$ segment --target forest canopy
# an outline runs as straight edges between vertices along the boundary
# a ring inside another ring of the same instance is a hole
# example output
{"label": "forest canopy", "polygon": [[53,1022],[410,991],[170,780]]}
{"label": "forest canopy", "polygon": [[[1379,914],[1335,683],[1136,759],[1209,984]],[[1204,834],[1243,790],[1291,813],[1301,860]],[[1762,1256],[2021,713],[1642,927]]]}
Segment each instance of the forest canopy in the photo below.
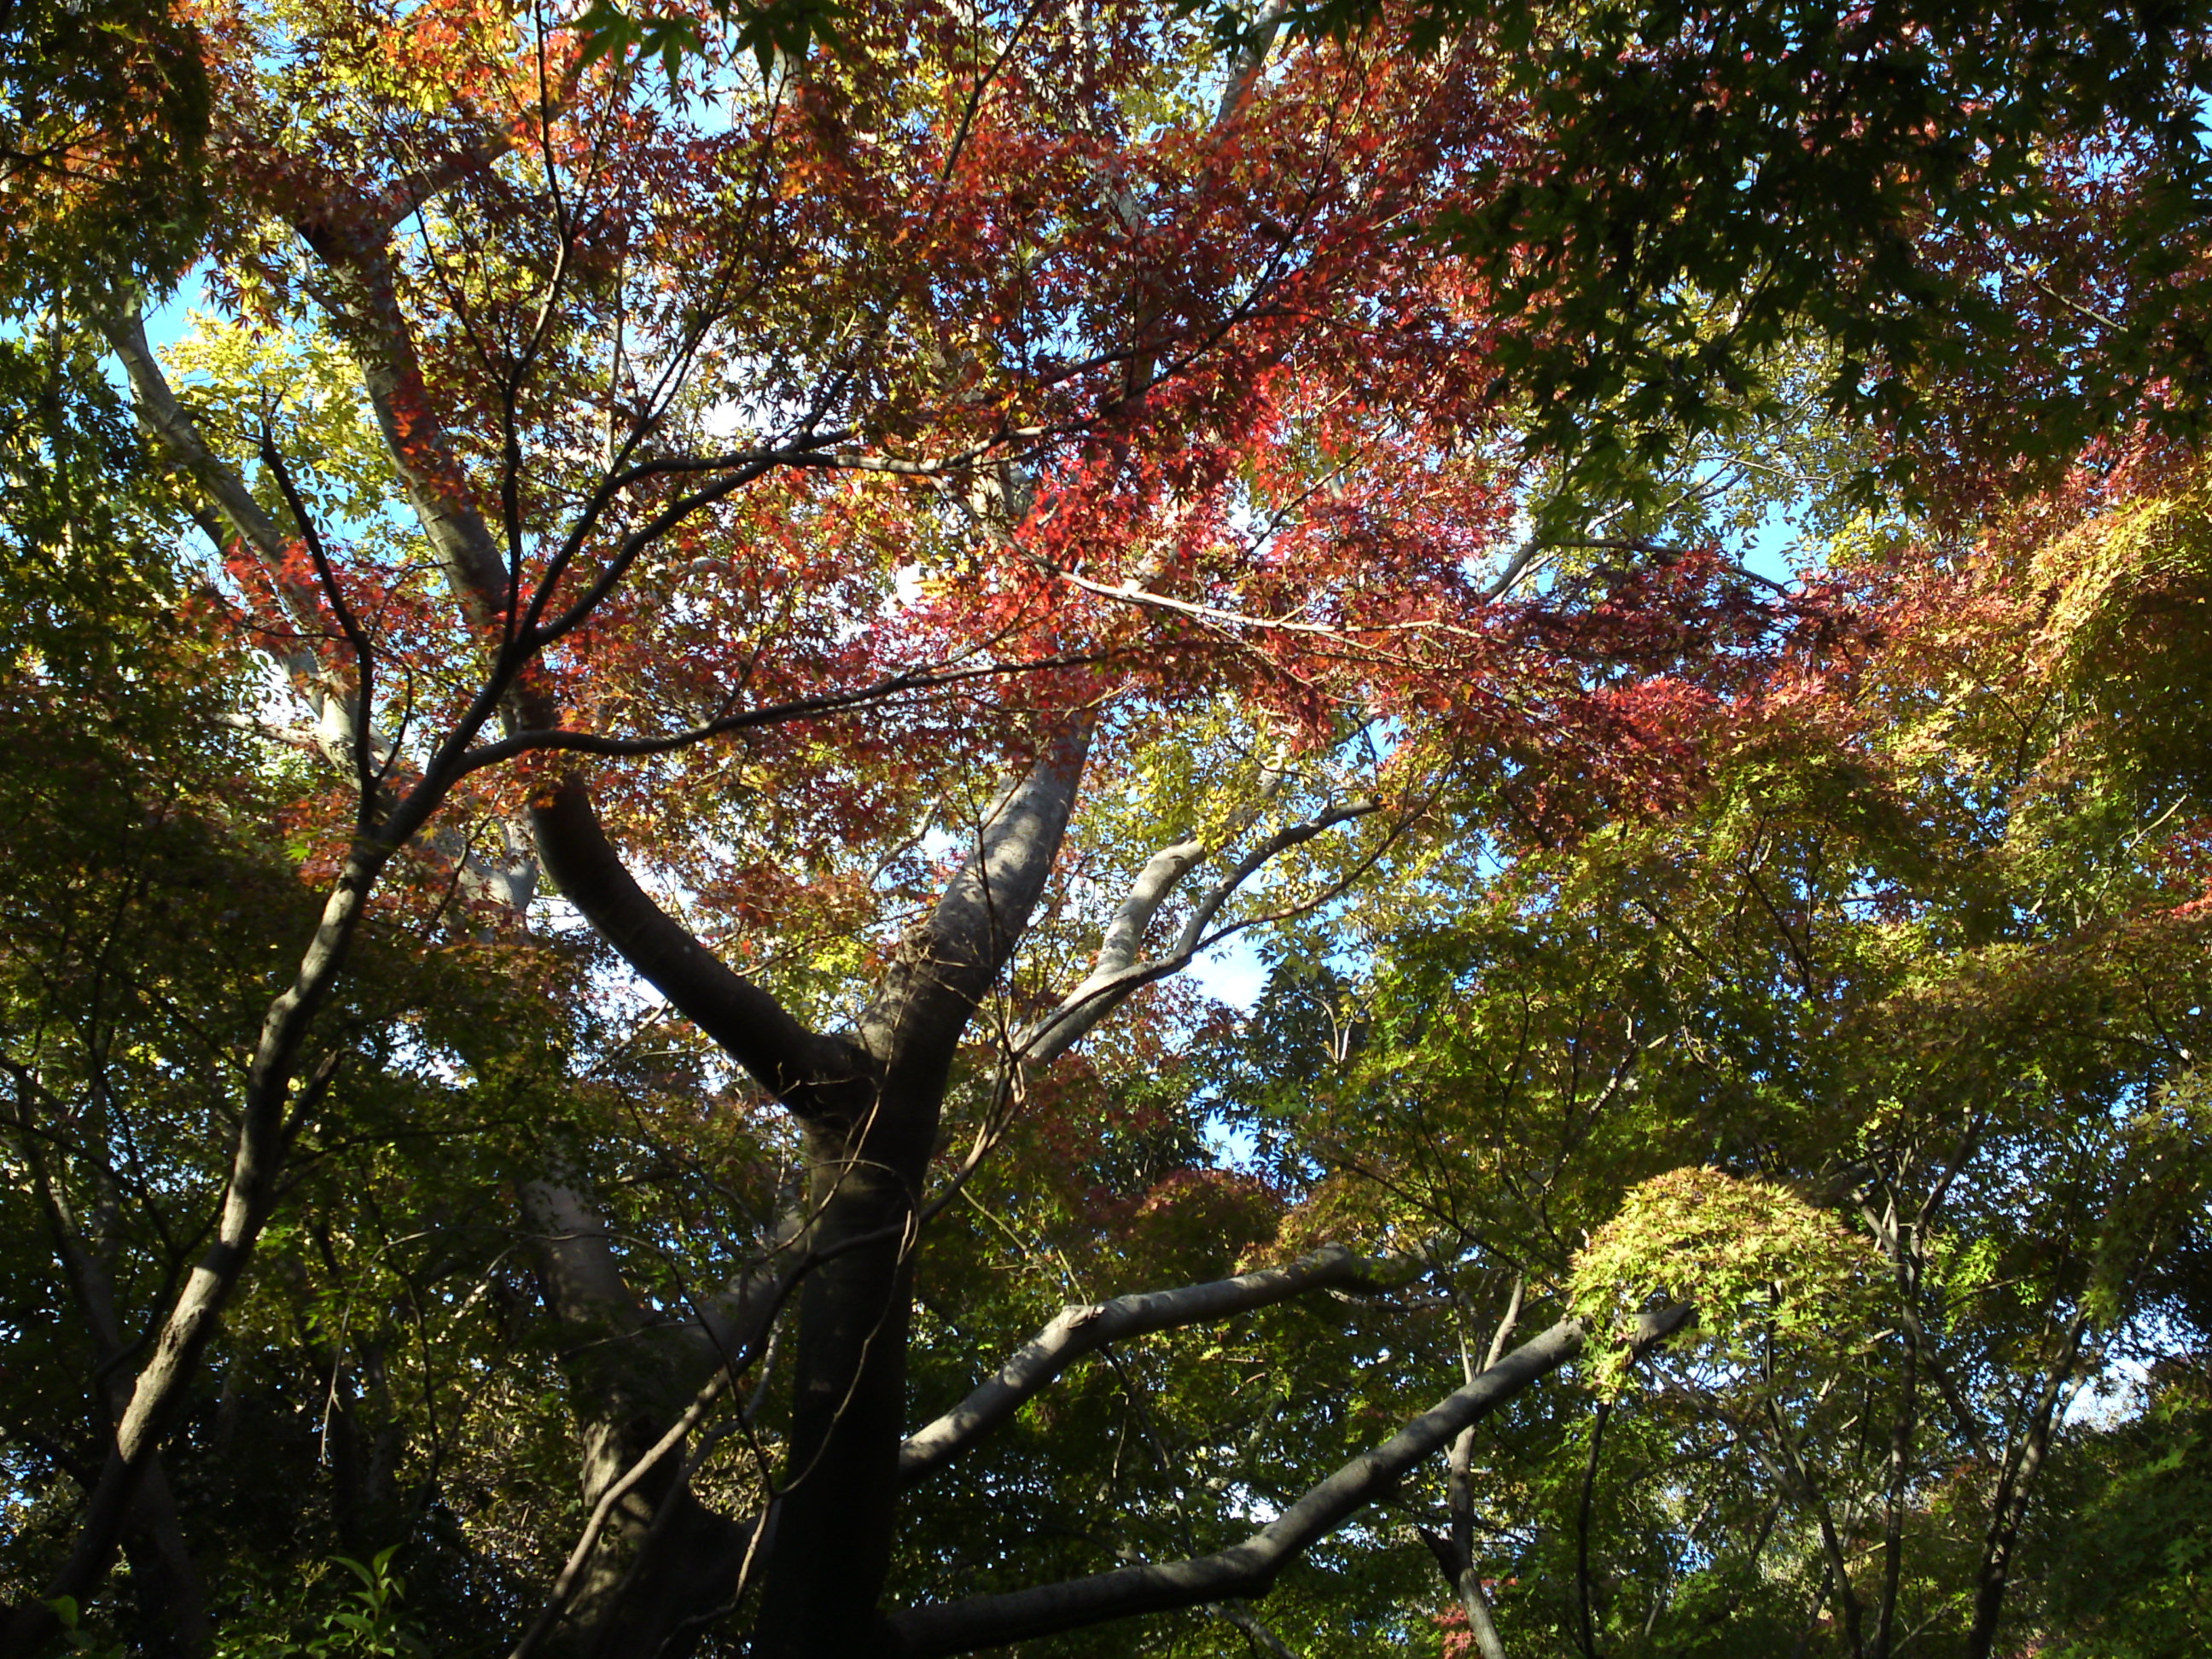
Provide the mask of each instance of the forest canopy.
{"label": "forest canopy", "polygon": [[2212,637],[2203,8],[1381,3],[1228,8],[908,0],[643,6],[438,0],[0,1],[0,1648],[13,1654],[856,1659],[965,1654],[2166,1659],[2212,1644]]}

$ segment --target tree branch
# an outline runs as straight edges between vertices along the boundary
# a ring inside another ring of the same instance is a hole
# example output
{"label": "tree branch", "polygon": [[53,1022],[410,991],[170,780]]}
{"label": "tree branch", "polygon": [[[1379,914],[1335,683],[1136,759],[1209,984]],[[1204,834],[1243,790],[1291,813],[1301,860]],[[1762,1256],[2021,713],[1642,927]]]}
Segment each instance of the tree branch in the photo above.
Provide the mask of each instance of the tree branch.
{"label": "tree branch", "polygon": [[1182,970],[1209,942],[1205,930],[1248,879],[1279,854],[1334,827],[1380,810],[1375,802],[1363,802],[1333,809],[1278,830],[1255,847],[1199,902],[1167,954],[1141,963],[1133,960],[1146,928],[1176,886],[1211,849],[1194,838],[1164,849],[1149,861],[1109,928],[1091,972],[1063,998],[1054,1010],[1023,1035],[1018,1046],[1022,1060],[1035,1066],[1048,1063],[1084,1037],[1139,988]]}
{"label": "tree branch", "polygon": [[567,896],[629,964],[678,1009],[796,1114],[814,1117],[848,1104],[849,1091],[866,1081],[871,1069],[867,1057],[849,1042],[814,1033],[791,1015],[773,995],[733,971],[657,904],[635,879],[606,834],[581,781],[571,776],[532,809],[532,819],[546,870]]}
{"label": "tree branch", "polygon": [[901,1448],[899,1470],[902,1484],[913,1485],[939,1472],[1015,1414],[1018,1409],[1079,1358],[1111,1343],[1153,1332],[1216,1321],[1323,1288],[1377,1289],[1411,1274],[1414,1265],[1365,1258],[1344,1247],[1333,1245],[1284,1266],[1173,1290],[1127,1295],[1103,1304],[1070,1305],[994,1376],[951,1409],[909,1437]]}
{"label": "tree branch", "polygon": [[390,255],[380,228],[339,229],[309,220],[295,227],[322,261],[331,279],[326,296],[338,334],[354,351],[389,455],[426,537],[470,621],[481,627],[508,611],[512,603],[506,562],[480,510],[432,395],[401,306]]}
{"label": "tree branch", "polygon": [[726,734],[883,703],[909,692],[933,690],[976,680],[1088,665],[1099,659],[1086,654],[1025,661],[993,661],[970,667],[912,671],[887,676],[869,684],[737,711],[689,728],[653,736],[623,737],[561,728],[520,729],[471,750],[465,759],[469,771],[537,750],[558,750],[617,757],[637,757],[665,754]]}
{"label": "tree branch", "polygon": [[[351,751],[357,714],[354,700],[308,641],[319,637],[325,629],[313,591],[285,570],[286,537],[234,468],[214,453],[167,380],[146,339],[141,318],[136,311],[94,319],[125,370],[134,411],[140,423],[179,470],[198,487],[265,574],[291,624],[305,637],[301,642],[281,649],[270,640],[264,647],[313,710],[317,745],[333,763],[352,769]],[[214,527],[205,526],[220,544],[223,538]]]}
{"label": "tree branch", "polygon": [[968,1018],[1006,963],[1025,929],[1065,835],[1095,725],[1095,712],[1085,709],[1044,744],[1029,774],[1010,789],[977,830],[973,848],[930,912],[903,939],[857,1026],[861,1046],[881,1062],[893,1059],[929,1069],[948,1062]]}
{"label": "tree branch", "polygon": [[[1382,1443],[1355,1458],[1305,1493],[1275,1521],[1241,1544],[1215,1554],[1155,1565],[1139,1565],[1020,1591],[908,1609],[889,1620],[906,1659],[935,1659],[1127,1617],[1266,1593],[1279,1575],[1311,1546],[1370,1502],[1387,1494],[1408,1471],[1459,1432],[1581,1352],[1588,1338],[1582,1322],[1568,1318],[1516,1350]],[[1629,1346],[1638,1352],[1681,1328],[1694,1311],[1686,1304],[1643,1318]]]}

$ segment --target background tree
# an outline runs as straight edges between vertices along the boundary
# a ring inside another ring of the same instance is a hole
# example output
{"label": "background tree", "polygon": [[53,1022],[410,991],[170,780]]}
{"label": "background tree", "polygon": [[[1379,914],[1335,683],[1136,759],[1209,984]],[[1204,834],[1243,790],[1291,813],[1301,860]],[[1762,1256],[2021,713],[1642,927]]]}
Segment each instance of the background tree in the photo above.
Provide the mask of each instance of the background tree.
{"label": "background tree", "polygon": [[[2196,860],[2195,654],[2180,645],[2203,568],[2194,482],[2137,468],[2130,500],[2045,501],[1929,568],[1836,555],[1832,579],[1876,580],[1870,634],[1732,727],[1692,807],[1563,841],[1509,785],[1453,827],[1452,844],[1484,846],[1494,878],[1446,884],[1420,865],[1374,896],[1368,973],[1285,959],[1223,1099],[1253,1133],[1277,1180],[1334,1218],[1368,1208],[1368,1237],[1465,1240],[1453,1302],[1477,1351],[1492,1322],[1588,1283],[1697,1300],[1714,1343],[1662,1361],[1650,1387],[1563,1421],[1549,1397],[1468,1449],[1491,1503],[1474,1511],[1457,1475],[1407,1515],[1436,1540],[1483,1538],[1501,1637],[1597,1650],[1893,1650],[1906,1641],[1982,1655],[2048,1627],[2050,1586],[2020,1580],[2025,1526],[2074,1424],[2086,1453],[2112,1443],[2076,1413],[2099,1392],[2202,1351],[2191,1279],[2205,1226],[2201,880]],[[1696,1164],[1796,1193],[1857,1233],[1874,1309],[1790,1318],[1786,1278],[1765,1307],[1711,1289],[1760,1231],[1750,1219],[1714,1229],[1660,1200]],[[2184,1498],[2172,1466],[2146,1462],[2141,1478]],[[1313,943],[1344,962],[1340,932]]]}

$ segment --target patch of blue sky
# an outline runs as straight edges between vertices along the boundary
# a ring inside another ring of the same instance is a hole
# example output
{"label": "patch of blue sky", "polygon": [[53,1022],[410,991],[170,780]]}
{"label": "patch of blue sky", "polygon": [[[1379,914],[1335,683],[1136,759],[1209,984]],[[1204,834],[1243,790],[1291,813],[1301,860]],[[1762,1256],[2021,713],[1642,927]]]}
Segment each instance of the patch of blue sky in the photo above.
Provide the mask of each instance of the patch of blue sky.
{"label": "patch of blue sky", "polygon": [[149,344],[160,356],[192,332],[191,311],[206,309],[212,302],[207,290],[213,267],[210,260],[203,259],[185,274],[172,291],[143,311],[143,324]]}
{"label": "patch of blue sky", "polygon": [[1270,969],[1262,955],[1255,931],[1248,929],[1237,933],[1194,963],[1188,971],[1192,982],[1210,997],[1243,1012],[1250,1012],[1265,988]]}
{"label": "patch of blue sky", "polygon": [[1771,503],[1747,539],[1740,558],[1742,568],[1753,574],[1780,586],[1787,586],[1800,577],[1799,562],[1805,557],[1804,538],[1784,503]]}

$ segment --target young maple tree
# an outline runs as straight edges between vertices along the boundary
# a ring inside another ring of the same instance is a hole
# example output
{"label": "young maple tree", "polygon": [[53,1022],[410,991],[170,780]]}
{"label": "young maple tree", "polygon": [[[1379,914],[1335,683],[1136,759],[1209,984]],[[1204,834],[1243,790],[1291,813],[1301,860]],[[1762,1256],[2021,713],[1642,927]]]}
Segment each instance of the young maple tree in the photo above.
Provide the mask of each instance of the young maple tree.
{"label": "young maple tree", "polygon": [[[517,1652],[660,1653],[736,1622],[758,1655],[942,1654],[1256,1592],[1431,1450],[1581,1348],[1574,1318],[1510,1353],[1225,1550],[894,1610],[883,1606],[907,1489],[970,1449],[1079,1356],[1113,1340],[1410,1272],[1332,1248],[1224,1280],[1070,1310],[951,1412],[908,1433],[915,1278],[936,1215],[1034,1109],[1043,1071],[1141,989],[1182,969],[1271,878],[1276,908],[1311,906],[1330,884],[1270,873],[1319,836],[1388,841],[1419,806],[1387,734],[1418,720],[1464,755],[1579,755],[1615,798],[1666,799],[1700,709],[1754,667],[1769,617],[1716,561],[1696,556],[1517,597],[1483,287],[1403,233],[1461,196],[1510,139],[1480,52],[1421,58],[1373,35],[1275,54],[1263,29],[1232,62],[1139,8],[856,7],[811,61],[678,53],[666,74],[586,50],[564,14],[446,1],[403,10],[317,1],[206,7],[212,318],[164,365],[126,300],[90,309],[179,505],[220,552],[195,604],[277,672],[237,724],[295,745],[261,827],[318,892],[319,913],[248,1033],[194,1035],[223,1080],[204,1110],[232,1134],[209,1222],[169,1231],[161,1182],[136,1189],[159,1245],[126,1274],[144,1305],[118,1310],[112,1190],[106,1038],[12,1070],[24,1132],[69,1150],[40,1164],[51,1230],[99,1339],[100,1453],[7,1643],[39,1647],[143,1539],[150,1623],[189,1647],[201,1625],[164,1466],[291,1183],[342,1147],[378,1072],[412,1073],[427,1101],[459,1064],[497,1093],[490,1051],[433,1006],[451,989],[380,994],[368,963],[416,960],[424,988],[531,960],[542,884],[708,1045],[726,1110],[765,1097],[783,1116],[759,1141],[797,1166],[765,1215],[728,1214],[735,1248],[672,1298],[643,1288],[653,1251],[621,1237],[589,1142],[546,1139],[505,1176],[574,1413],[583,1512],[559,1571],[508,1595]],[[574,970],[495,994],[551,1003],[538,1088],[595,1086],[562,1058],[604,988]],[[1122,806],[1116,839],[1054,883],[1085,784]],[[1216,772],[1157,787],[1179,725]],[[755,1466],[708,1480],[705,1457],[736,1435]],[[1026,939],[1063,980],[1009,975]]]}

